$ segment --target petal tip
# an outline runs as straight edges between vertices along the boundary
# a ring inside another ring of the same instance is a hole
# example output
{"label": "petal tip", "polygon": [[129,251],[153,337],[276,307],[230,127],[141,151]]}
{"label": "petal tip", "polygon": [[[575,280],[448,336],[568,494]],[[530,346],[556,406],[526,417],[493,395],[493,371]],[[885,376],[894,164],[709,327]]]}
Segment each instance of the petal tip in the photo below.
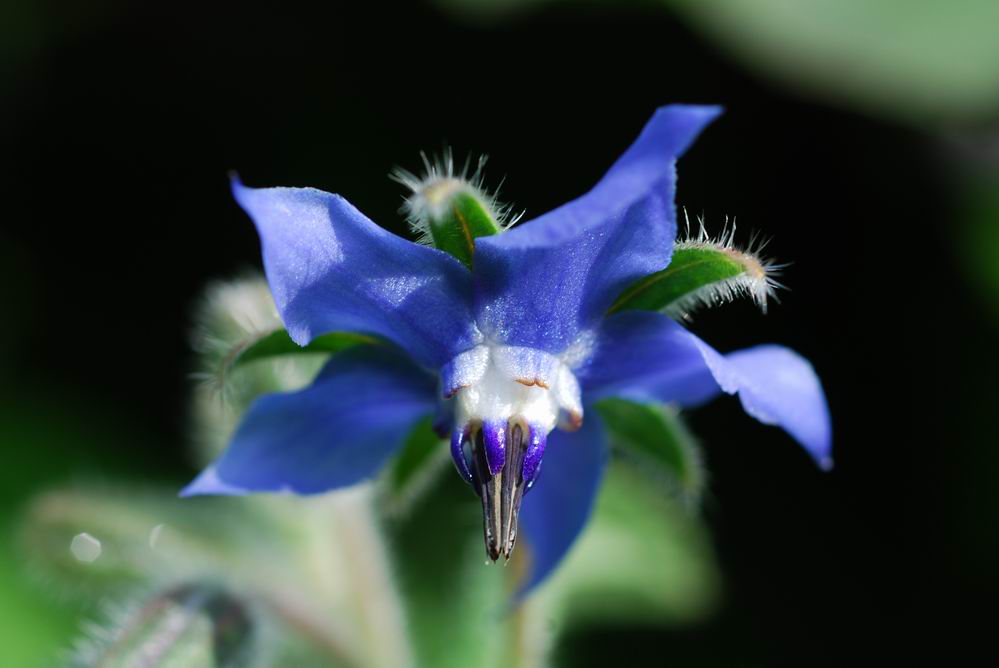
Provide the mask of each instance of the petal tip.
{"label": "petal tip", "polygon": [[723,113],[723,107],[715,105],[681,104],[672,104],[659,107],[654,114],[648,126],[665,131],[671,144],[671,152],[678,158],[682,156],[703,130],[707,126]]}
{"label": "petal tip", "polygon": [[698,115],[708,121],[712,120],[724,113],[724,107],[720,105],[687,103],[675,103],[658,107],[656,111],[656,115],[682,112],[687,114]]}
{"label": "petal tip", "polygon": [[248,189],[243,183],[238,173],[234,170],[228,170],[227,175],[229,180],[230,190],[234,198],[243,207],[242,196]]}

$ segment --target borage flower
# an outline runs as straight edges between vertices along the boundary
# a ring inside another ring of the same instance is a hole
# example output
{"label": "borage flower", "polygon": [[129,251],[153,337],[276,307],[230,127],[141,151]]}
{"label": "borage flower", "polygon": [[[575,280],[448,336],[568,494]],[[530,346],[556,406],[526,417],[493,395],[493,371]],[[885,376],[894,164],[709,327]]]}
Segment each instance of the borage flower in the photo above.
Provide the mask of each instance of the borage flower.
{"label": "borage flower", "polygon": [[[586,523],[608,454],[607,436],[592,402],[605,397],[696,405],[721,393],[738,394],[747,413],[765,423],[780,425],[825,466],[829,461],[830,427],[824,396],[810,364],[786,348],[765,345],[722,356],[663,312],[620,309],[622,299],[663,274],[671,259],[676,234],[675,161],[720,110],[712,107],[672,106],[659,109],[634,143],[590,192],[536,219],[505,231],[463,208],[455,226],[426,229],[438,248],[409,242],[378,227],[342,197],[309,188],[250,189],[233,180],[233,195],[257,225],[271,291],[290,337],[301,346],[329,332],[352,331],[376,337],[390,345],[356,347],[333,356],[310,387],[294,393],[263,396],[249,409],[225,453],[184,490],[184,494],[241,494],[251,492],[321,493],[372,478],[422,418],[434,413],[436,426],[451,433],[451,451],[457,470],[482,499],[487,555],[509,558],[517,537],[518,514],[530,549],[529,587],[543,579],[558,563]],[[472,183],[432,169],[424,181],[411,180],[410,214],[418,220],[438,220],[463,196],[487,209],[493,203]],[[755,264],[755,290],[769,280],[763,265]],[[734,259],[755,260],[729,248]],[[721,285],[727,291],[740,288],[738,282]]]}

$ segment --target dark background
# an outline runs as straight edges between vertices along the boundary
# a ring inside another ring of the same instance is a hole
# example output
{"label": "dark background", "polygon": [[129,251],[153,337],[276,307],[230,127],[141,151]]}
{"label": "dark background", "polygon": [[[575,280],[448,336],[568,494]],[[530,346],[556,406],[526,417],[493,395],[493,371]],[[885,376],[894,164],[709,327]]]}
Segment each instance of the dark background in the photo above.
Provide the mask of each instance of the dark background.
{"label": "dark background", "polygon": [[[235,168],[249,185],[309,185],[343,194],[374,220],[403,234],[400,187],[385,177],[396,164],[416,170],[419,150],[489,153],[487,179],[531,218],[587,190],[630,142],[656,106],[675,101],[723,104],[728,111],[681,161],[678,203],[718,233],[726,216],[737,216],[743,242],[752,228],[774,237],[768,252],[792,264],[782,280],[791,287],[765,317],[744,302],[699,316],[692,328],[723,351],[770,340],[790,345],[813,361],[826,386],[834,421],[836,470],[823,475],[785,434],[744,417],[736,400],[723,400],[689,416],[705,446],[711,481],[705,511],[726,577],[726,604],[714,621],[691,629],[606,628],[570,635],[560,652],[566,666],[597,666],[626,657],[639,665],[834,665],[874,653],[896,661],[967,650],[989,618],[972,615],[973,604],[996,599],[995,494],[979,453],[993,443],[957,420],[994,402],[992,331],[963,284],[952,236],[956,208],[949,185],[956,158],[932,136],[804,101],[744,73],[660,10],[557,6],[491,26],[461,23],[417,3],[329,3],[323,8],[252,11],[237,3],[176,2],[36,7],[27,45],[6,51],[2,117],[3,386],[6,406],[41,405],[56,424],[71,412],[94,426],[93,447],[75,454],[85,468],[99,473],[124,465],[143,476],[184,482],[194,472],[185,455],[190,307],[206,281],[260,265],[258,242],[251,224],[229,197],[226,172]],[[4,467],[16,469],[23,453],[6,451]]]}

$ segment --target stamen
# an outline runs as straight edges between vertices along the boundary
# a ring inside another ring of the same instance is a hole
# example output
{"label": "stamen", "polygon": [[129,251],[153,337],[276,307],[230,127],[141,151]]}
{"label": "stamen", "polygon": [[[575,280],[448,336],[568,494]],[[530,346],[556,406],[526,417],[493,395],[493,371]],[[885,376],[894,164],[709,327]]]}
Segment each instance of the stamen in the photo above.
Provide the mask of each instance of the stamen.
{"label": "stamen", "polygon": [[[510,558],[516,541],[519,512],[523,495],[527,487],[523,473],[527,465],[526,458],[531,441],[531,430],[516,420],[512,425],[491,431],[494,435],[502,433],[505,437],[503,464],[494,474],[490,471],[488,435],[485,427],[476,434],[472,455],[473,485],[481,498],[483,506],[484,536],[487,553],[494,562],[502,555],[506,559]],[[537,463],[533,463],[531,471],[536,476]]]}
{"label": "stamen", "polygon": [[482,429],[486,460],[488,464],[488,469],[491,475],[495,475],[503,468],[506,457],[507,424],[493,421],[483,422]]}
{"label": "stamen", "polygon": [[528,489],[532,486],[539,472],[546,445],[547,434],[542,430],[531,428],[530,434],[522,469],[522,473],[523,479],[528,483]]}
{"label": "stamen", "polygon": [[501,534],[504,538],[503,553],[506,560],[510,558],[516,539],[518,517],[523,494],[523,479],[522,475],[524,459],[526,449],[524,439],[525,432],[520,424],[515,424],[510,431],[509,455],[503,472],[502,507],[502,527]]}
{"label": "stamen", "polygon": [[446,412],[455,427],[451,434],[451,453],[458,474],[473,487],[483,503],[484,535],[487,552],[494,561],[501,555],[509,558],[516,540],[518,514],[522,498],[538,478],[548,434],[557,424],[578,429],[583,418],[579,384],[571,370],[559,357],[544,351],[521,347],[481,344],[460,354],[443,367],[441,373],[441,393],[453,410]]}

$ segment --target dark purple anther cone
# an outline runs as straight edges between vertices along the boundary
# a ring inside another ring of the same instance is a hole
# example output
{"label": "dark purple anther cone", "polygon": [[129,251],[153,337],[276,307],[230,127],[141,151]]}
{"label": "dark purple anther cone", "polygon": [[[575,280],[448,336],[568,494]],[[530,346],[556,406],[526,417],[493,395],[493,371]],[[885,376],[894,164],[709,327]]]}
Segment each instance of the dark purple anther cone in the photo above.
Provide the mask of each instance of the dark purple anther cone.
{"label": "dark purple anther cone", "polygon": [[[526,426],[519,422],[515,422],[509,428],[487,430],[485,426],[469,437],[471,449],[472,486],[481,498],[483,509],[485,543],[488,556],[495,561],[502,556],[509,559],[516,542],[518,518],[522,499],[526,486],[522,475],[530,434]],[[488,439],[495,438],[501,433],[505,441],[500,451],[503,457],[503,465],[494,473],[490,472],[488,457],[489,450]]]}
{"label": "dark purple anther cone", "polygon": [[540,428],[533,426],[529,426],[530,435],[524,460],[522,472],[523,480],[529,485],[534,481],[539,471],[546,445],[547,437],[547,432]]}
{"label": "dark purple anther cone", "polygon": [[495,476],[503,467],[506,457],[507,423],[502,422],[485,421],[482,426],[482,433],[485,451],[485,455],[490,475]]}

